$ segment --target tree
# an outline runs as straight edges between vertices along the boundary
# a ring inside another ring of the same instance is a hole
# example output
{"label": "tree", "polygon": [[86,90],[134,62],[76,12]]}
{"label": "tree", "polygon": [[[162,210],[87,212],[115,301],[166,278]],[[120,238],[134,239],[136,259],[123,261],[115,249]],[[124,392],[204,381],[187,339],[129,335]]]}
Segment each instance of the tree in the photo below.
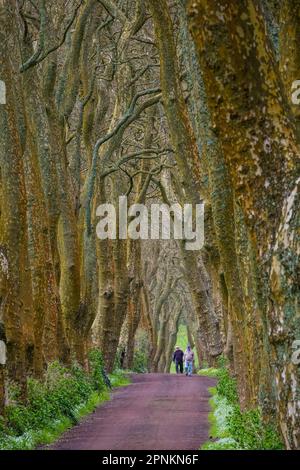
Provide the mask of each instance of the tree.
{"label": "tree", "polygon": [[259,294],[257,299],[264,328],[264,338],[270,362],[276,373],[265,380],[271,380],[276,391],[276,401],[281,429],[287,446],[294,448],[298,447],[299,412],[295,394],[292,389],[299,379],[297,368],[291,363],[291,345],[299,329],[295,300],[299,294],[296,287],[297,245],[296,227],[299,216],[298,188],[299,184],[299,153],[296,142],[295,129],[286,98],[282,91],[282,82],[276,66],[273,51],[266,38],[262,13],[257,2],[245,1],[237,3],[224,2],[221,14],[218,2],[197,1],[190,3],[189,13],[191,28],[197,51],[202,72],[214,130],[220,142],[234,191],[235,200],[241,211],[250,240]]}

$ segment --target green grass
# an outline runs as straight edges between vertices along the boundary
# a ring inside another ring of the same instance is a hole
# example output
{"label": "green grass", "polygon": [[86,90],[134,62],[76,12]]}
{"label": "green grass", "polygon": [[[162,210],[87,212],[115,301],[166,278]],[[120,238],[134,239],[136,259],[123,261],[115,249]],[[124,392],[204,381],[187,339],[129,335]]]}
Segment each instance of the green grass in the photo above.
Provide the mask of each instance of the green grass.
{"label": "green grass", "polygon": [[[89,354],[90,372],[86,372],[76,363],[68,368],[63,366],[57,362],[50,364],[42,382],[32,378],[28,378],[28,394],[26,406],[20,401],[17,387],[12,384],[8,399],[9,403],[5,410],[4,416],[0,418],[0,450],[31,450],[39,446],[52,443],[64,432],[79,422],[82,417],[88,415],[104,402],[110,399],[110,395],[103,378],[103,363],[101,353],[95,349]],[[124,371],[116,370],[110,377],[113,388],[128,385],[131,381]]]}
{"label": "green grass", "polygon": [[247,410],[242,412],[239,407],[237,391],[236,380],[231,377],[223,362],[220,369],[212,369],[202,370],[199,374],[218,378],[217,386],[209,389],[212,396],[209,401],[211,409],[208,418],[210,425],[210,440],[203,445],[200,450],[280,450],[284,448],[280,437],[273,425],[264,423],[260,409],[258,408]]}
{"label": "green grass", "polygon": [[209,377],[218,378],[218,377],[220,370],[215,368],[207,368],[205,369],[200,369],[197,373],[199,374],[197,375],[205,376]]}
{"label": "green grass", "polygon": [[[179,346],[184,352],[186,349],[188,344],[188,340],[187,329],[185,325],[181,324],[179,327],[177,335],[176,344],[175,346]],[[195,367],[198,367],[198,358],[196,349],[194,349],[195,359]],[[170,370],[170,373],[176,373],[175,364],[172,362]]]}
{"label": "green grass", "polygon": [[[45,445],[49,445],[56,441],[63,433],[74,426],[74,420],[62,415],[61,418],[49,423],[48,425],[41,429],[37,430],[29,430],[20,436],[11,436],[7,435],[5,439],[1,439],[0,444],[0,450],[33,450],[39,446]],[[85,416],[91,413],[99,406],[110,399],[110,394],[106,391],[101,393],[93,392],[87,402],[80,405],[76,408],[75,413],[78,422]]]}
{"label": "green grass", "polygon": [[111,374],[109,374],[109,378],[113,387],[115,388],[118,387],[123,387],[131,384],[131,379],[130,381],[129,375],[131,371],[121,370],[122,369],[117,369]]}
{"label": "green grass", "polygon": [[201,450],[241,450],[237,445],[233,438],[221,438],[214,442],[215,441],[209,441],[204,444],[201,448]]}

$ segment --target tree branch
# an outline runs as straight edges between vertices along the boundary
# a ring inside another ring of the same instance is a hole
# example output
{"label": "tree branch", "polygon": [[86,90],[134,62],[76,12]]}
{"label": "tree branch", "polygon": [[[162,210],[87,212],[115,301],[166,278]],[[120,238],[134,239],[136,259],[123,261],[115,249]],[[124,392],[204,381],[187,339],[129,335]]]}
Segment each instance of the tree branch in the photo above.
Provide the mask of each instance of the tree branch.
{"label": "tree branch", "polygon": [[[163,150],[155,149],[143,149],[137,152],[123,156],[116,164],[116,165],[106,170],[105,172],[101,173],[101,178],[104,178],[114,172],[118,171],[120,168],[120,166],[126,163],[131,160],[136,159],[155,159],[159,157],[163,154],[168,152],[172,152],[172,149],[166,148],[168,149],[161,149]],[[144,156],[148,154],[155,154],[155,156]]]}
{"label": "tree branch", "polygon": [[123,13],[123,12],[116,4],[113,0],[98,0],[98,1],[112,17],[112,18],[120,20],[123,24],[127,22],[128,20],[127,16]]}
{"label": "tree branch", "polygon": [[[100,147],[115,135],[123,128],[128,126],[132,122],[139,117],[142,111],[155,104],[161,99],[160,88],[154,88],[139,92],[135,95],[128,109],[112,131],[97,141],[94,148],[90,173],[87,184],[86,214],[86,221],[88,236],[91,232],[91,213],[90,209],[91,201],[93,196],[95,179],[96,178],[98,155]],[[151,98],[143,102],[139,107],[135,108],[138,100],[142,97],[151,94],[156,94],[153,98]]]}
{"label": "tree branch", "polygon": [[22,73],[32,67],[37,65],[43,61],[47,56],[54,52],[61,47],[64,43],[66,39],[68,33],[71,27],[74,22],[77,15],[78,11],[82,4],[82,0],[80,2],[78,6],[76,7],[72,17],[67,25],[62,38],[60,42],[56,45],[49,49],[43,53],[44,44],[45,38],[45,23],[46,17],[45,12],[43,8],[44,0],[42,0],[41,12],[40,17],[41,15],[40,26],[40,32],[39,45],[36,52],[23,64],[20,67],[20,72]]}

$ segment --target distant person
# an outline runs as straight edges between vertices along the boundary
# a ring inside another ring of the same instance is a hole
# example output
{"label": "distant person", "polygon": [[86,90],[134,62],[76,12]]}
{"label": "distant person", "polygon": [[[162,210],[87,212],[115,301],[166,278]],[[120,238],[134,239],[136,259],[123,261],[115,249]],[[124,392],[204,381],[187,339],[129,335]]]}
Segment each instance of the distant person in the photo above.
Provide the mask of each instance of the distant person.
{"label": "distant person", "polygon": [[178,347],[180,346],[176,346],[175,351],[173,355],[173,362],[175,362],[176,373],[178,374],[180,370],[181,375],[183,372],[183,359],[184,355],[183,351]]}
{"label": "distant person", "polygon": [[192,376],[193,370],[194,358],[194,354],[190,346],[189,344],[184,354],[185,368],[186,376]]}

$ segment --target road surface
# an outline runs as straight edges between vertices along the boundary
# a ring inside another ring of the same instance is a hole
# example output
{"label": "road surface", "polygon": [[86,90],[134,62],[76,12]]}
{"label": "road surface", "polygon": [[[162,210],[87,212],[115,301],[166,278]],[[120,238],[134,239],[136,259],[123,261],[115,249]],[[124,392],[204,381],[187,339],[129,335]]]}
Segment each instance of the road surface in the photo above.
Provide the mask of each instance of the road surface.
{"label": "road surface", "polygon": [[179,450],[197,450],[208,438],[209,426],[208,421],[209,403],[208,405],[209,396],[208,387],[216,385],[215,379],[198,376],[188,377],[184,375],[166,374],[133,374],[132,379],[133,383],[126,387],[118,389],[112,393],[112,399],[99,407],[94,413],[86,417],[77,425],[63,435],[61,439],[48,448],[56,450]]}

